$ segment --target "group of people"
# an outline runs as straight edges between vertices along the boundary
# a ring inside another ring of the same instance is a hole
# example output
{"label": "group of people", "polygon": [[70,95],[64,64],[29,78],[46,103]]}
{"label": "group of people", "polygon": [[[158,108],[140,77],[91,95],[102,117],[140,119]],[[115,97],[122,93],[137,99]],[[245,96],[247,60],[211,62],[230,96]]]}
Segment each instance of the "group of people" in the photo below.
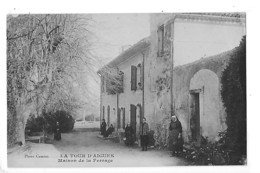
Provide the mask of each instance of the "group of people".
{"label": "group of people", "polygon": [[108,129],[106,129],[107,123],[106,125],[105,119],[103,119],[101,125],[101,135],[104,137],[108,137],[111,133],[112,135],[112,133],[114,130],[114,128],[112,124],[110,125]]}
{"label": "group of people", "polygon": [[[147,147],[149,143],[149,135],[148,137],[149,130],[149,126],[147,122],[146,124],[146,118],[143,118],[143,120],[141,124],[140,138],[141,140],[142,151],[147,151]],[[125,143],[127,146],[132,145],[134,144],[135,140],[135,133],[131,125],[130,126],[129,122],[125,128]]]}
{"label": "group of people", "polygon": [[[183,150],[183,145],[182,130],[182,126],[176,115],[171,116],[171,121],[169,125],[169,144],[172,150],[172,156],[179,156]],[[147,147],[149,143],[149,135],[148,137],[149,130],[149,126],[147,122],[146,123],[146,118],[143,118],[141,125],[140,134],[140,136],[142,151],[147,151]],[[135,134],[133,129],[129,123],[128,123],[126,127],[125,128],[125,142],[126,146],[133,145],[135,141]],[[104,119],[102,120],[101,129],[101,136],[102,134],[105,138],[106,137],[114,131],[114,128],[112,124],[111,125],[106,131],[106,123]]]}

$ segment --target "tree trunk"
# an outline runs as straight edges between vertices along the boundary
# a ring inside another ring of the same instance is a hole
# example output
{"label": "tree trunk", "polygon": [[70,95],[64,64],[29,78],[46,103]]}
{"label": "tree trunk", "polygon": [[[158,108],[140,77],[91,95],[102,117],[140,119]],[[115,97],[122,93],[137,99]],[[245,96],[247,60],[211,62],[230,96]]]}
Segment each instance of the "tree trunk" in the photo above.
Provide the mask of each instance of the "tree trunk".
{"label": "tree trunk", "polygon": [[29,104],[31,105],[20,105],[18,109],[17,110],[17,115],[16,130],[16,134],[17,134],[16,138],[17,142],[21,142],[23,146],[25,143],[25,129],[27,121],[27,118],[28,120],[30,114],[33,113],[33,104]]}
{"label": "tree trunk", "polygon": [[23,122],[19,121],[17,121],[16,126],[17,137],[16,138],[18,143],[20,143],[21,142],[23,146],[25,143],[25,126]]}

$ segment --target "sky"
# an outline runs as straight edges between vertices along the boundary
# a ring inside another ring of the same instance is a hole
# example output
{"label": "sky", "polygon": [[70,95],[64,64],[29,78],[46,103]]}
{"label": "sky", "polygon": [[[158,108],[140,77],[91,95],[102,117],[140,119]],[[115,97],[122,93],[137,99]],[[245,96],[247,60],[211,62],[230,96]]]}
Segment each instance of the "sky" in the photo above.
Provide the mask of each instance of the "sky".
{"label": "sky", "polygon": [[[93,67],[96,71],[104,65],[110,61],[118,56],[121,52],[122,46],[131,45],[135,44],[140,40],[150,35],[150,23],[149,14],[113,14],[88,14],[88,18],[90,18],[89,28],[88,28],[91,32],[92,52],[96,60]],[[89,104],[82,110],[83,112],[78,114],[88,114],[92,112],[97,115],[99,115],[98,110],[99,112],[100,83],[99,85],[100,80],[98,75],[94,72],[93,74],[87,73],[82,76],[82,82],[85,81],[89,92],[83,93],[82,88],[76,89],[76,95],[86,101]],[[81,115],[78,116],[81,117]]]}
{"label": "sky", "polygon": [[92,18],[93,22],[91,28],[94,35],[93,45],[94,47],[94,53],[103,60],[103,63],[106,63],[110,61],[120,54],[122,46],[131,45],[148,36],[149,36],[150,32],[149,18],[149,14],[117,14],[113,14],[92,14]]}

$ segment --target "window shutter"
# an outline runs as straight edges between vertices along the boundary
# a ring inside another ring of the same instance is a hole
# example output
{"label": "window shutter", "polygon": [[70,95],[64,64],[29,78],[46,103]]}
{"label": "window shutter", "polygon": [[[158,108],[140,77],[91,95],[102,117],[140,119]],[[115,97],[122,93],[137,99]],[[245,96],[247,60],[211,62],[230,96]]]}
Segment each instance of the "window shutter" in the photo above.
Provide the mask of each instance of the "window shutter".
{"label": "window shutter", "polygon": [[123,129],[125,129],[125,108],[122,108],[123,114],[123,118],[122,116],[123,120]]}
{"label": "window shutter", "polygon": [[135,91],[137,87],[137,67],[135,66],[131,66],[131,90],[134,90]]}
{"label": "window shutter", "polygon": [[121,121],[120,112],[120,108],[118,108],[117,113],[117,128],[120,129],[121,127]]}
{"label": "window shutter", "polygon": [[163,55],[164,47],[164,25],[161,25],[158,29],[157,33],[158,37],[158,54],[157,52],[158,56],[162,56]]}
{"label": "window shutter", "polygon": [[143,90],[144,84],[144,80],[143,82],[144,77],[143,66],[145,64],[142,63],[140,67],[140,80],[141,86],[141,90]]}
{"label": "window shutter", "polygon": [[102,76],[101,79],[101,92],[104,93],[104,76]]}
{"label": "window shutter", "polygon": [[110,123],[110,106],[108,106],[107,109],[107,124],[109,127]]}

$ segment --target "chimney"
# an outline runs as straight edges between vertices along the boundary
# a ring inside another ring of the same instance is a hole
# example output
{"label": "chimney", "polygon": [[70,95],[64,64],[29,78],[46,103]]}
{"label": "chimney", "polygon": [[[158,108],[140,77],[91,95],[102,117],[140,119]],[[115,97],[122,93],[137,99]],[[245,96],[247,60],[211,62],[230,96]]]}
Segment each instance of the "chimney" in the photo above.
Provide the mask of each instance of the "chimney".
{"label": "chimney", "polygon": [[121,46],[120,55],[122,53],[131,47],[131,45],[125,45]]}

